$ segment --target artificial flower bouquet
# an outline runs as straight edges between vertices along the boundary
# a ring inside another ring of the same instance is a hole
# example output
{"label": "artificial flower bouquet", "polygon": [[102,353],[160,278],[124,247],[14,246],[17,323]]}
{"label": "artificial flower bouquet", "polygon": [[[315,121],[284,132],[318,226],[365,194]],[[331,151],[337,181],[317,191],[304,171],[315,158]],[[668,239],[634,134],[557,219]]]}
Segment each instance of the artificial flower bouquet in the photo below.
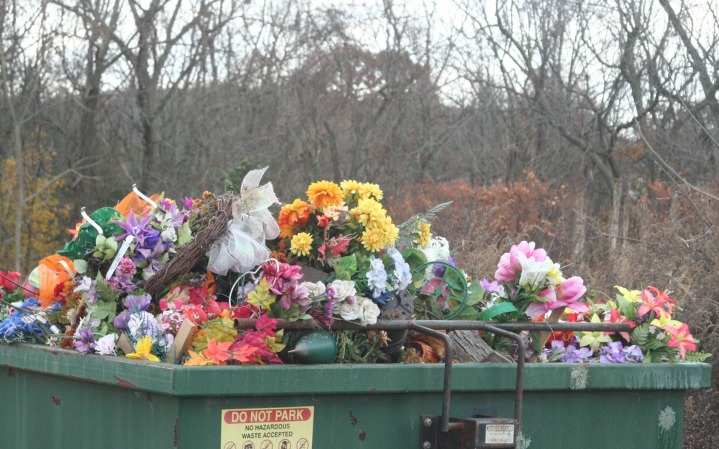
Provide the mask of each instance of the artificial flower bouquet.
{"label": "artificial flower bouquet", "polygon": [[[617,286],[618,292],[613,300],[603,301],[583,298],[587,290],[581,278],[576,276],[565,278],[559,265],[551,260],[544,249],[536,247],[536,243],[523,241],[501,256],[494,281],[482,280],[480,284],[489,297],[487,307],[482,311],[481,319],[512,321],[526,320],[556,322],[628,323],[632,332],[607,332],[603,331],[531,333],[536,360],[546,362],[596,362],[609,363],[703,361],[711,355],[697,351],[696,341],[691,335],[687,325],[673,318],[674,311],[680,310],[679,304],[665,292],[651,286],[641,291]],[[496,346],[498,341],[490,341]]]}

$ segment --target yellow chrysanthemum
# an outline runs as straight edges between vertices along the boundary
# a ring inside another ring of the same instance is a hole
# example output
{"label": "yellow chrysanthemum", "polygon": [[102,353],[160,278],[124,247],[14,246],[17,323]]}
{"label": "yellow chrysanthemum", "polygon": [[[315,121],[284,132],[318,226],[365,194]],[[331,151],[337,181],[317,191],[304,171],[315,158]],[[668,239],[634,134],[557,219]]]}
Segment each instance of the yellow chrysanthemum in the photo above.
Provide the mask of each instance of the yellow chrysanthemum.
{"label": "yellow chrysanthemum", "polygon": [[421,222],[418,226],[417,232],[418,236],[417,243],[419,247],[425,247],[429,244],[431,235],[430,231],[431,225],[427,222]]}
{"label": "yellow chrysanthemum", "polygon": [[368,251],[375,252],[385,248],[385,235],[382,228],[376,227],[367,230],[363,233],[360,239],[363,245]]}
{"label": "yellow chrysanthemum", "polygon": [[375,222],[371,228],[377,228],[381,230],[384,237],[384,243],[383,247],[386,248],[393,246],[399,237],[399,229],[393,224],[392,220],[389,216],[385,216]]}
{"label": "yellow chrysanthemum", "polygon": [[292,237],[291,242],[291,252],[299,256],[308,256],[312,248],[312,236],[305,232],[301,232]]}
{"label": "yellow chrysanthemum", "polygon": [[359,197],[361,186],[362,188],[362,183],[354,180],[343,180],[340,184],[345,200],[354,195]]}
{"label": "yellow chrysanthemum", "polygon": [[359,192],[359,197],[362,199],[366,199],[372,197],[378,201],[383,199],[383,193],[379,186],[379,185],[371,183],[361,183],[358,190]]}
{"label": "yellow chrysanthemum", "polygon": [[362,199],[358,201],[358,206],[350,211],[355,220],[366,227],[373,227],[377,221],[386,217],[386,212],[382,207],[380,203],[372,199]]}
{"label": "yellow chrysanthemum", "polygon": [[321,210],[327,207],[339,206],[343,201],[343,197],[341,187],[334,183],[329,181],[318,181],[309,185],[307,192],[307,196],[311,204],[316,208]]}

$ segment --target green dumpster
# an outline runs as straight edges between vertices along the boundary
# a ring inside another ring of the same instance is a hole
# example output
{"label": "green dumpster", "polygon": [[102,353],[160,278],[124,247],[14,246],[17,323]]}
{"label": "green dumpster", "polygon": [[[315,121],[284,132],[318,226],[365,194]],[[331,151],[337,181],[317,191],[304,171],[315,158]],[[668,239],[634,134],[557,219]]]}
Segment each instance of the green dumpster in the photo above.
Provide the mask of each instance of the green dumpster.
{"label": "green dumpster", "polygon": [[[2,448],[108,448],[315,449],[362,448],[381,449],[420,448],[421,417],[442,414],[444,366],[440,364],[412,365],[392,364],[286,366],[245,366],[189,367],[80,354],[52,347],[19,344],[0,346],[0,440]],[[516,435],[518,448],[589,449],[681,448],[686,390],[710,387],[710,365],[701,363],[674,364],[526,364],[521,428]],[[450,417],[457,418],[488,416],[511,418],[514,412],[516,366],[509,364],[455,364],[452,368]]]}

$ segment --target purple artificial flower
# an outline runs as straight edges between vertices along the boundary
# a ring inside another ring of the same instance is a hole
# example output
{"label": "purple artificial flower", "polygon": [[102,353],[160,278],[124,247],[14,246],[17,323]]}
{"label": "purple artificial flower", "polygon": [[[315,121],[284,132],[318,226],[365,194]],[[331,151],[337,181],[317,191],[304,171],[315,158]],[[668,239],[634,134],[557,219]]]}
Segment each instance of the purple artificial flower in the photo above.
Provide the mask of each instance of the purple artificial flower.
{"label": "purple artificial flower", "polygon": [[127,330],[127,325],[129,321],[131,314],[130,310],[124,310],[113,319],[113,326],[120,330]]}
{"label": "purple artificial flower", "polygon": [[[435,277],[440,278],[444,276],[446,270],[446,266],[441,264],[438,264],[433,266],[434,273]],[[441,260],[444,262],[456,268],[457,264],[455,260],[450,256],[445,260]]]}
{"label": "purple artificial flower", "polygon": [[126,309],[127,309],[133,313],[136,313],[141,311],[145,311],[149,308],[152,298],[150,294],[146,294],[144,295],[128,295],[125,299],[123,303]]}
{"label": "purple artificial flower", "polygon": [[188,197],[183,197],[181,200],[181,201],[186,209],[191,209],[193,206],[194,202],[192,198]]}
{"label": "purple artificial flower", "polygon": [[601,347],[599,352],[600,356],[600,362],[605,363],[626,363],[627,361],[626,357],[623,350],[624,348],[620,341],[616,341],[614,342],[610,342],[607,346]]}
{"label": "purple artificial flower", "polygon": [[545,348],[542,352],[548,361],[553,361],[553,358],[557,358],[563,355],[566,349],[563,341],[559,340],[553,340],[551,343],[551,348]]}
{"label": "purple artificial flower", "polygon": [[593,354],[591,349],[587,347],[583,347],[578,349],[573,345],[569,345],[566,349],[564,354],[562,358],[562,362],[566,363],[570,363],[587,362],[591,358]]}
{"label": "purple artificial flower", "polygon": [[623,348],[623,352],[626,358],[627,362],[631,362],[640,363],[643,361],[644,357],[642,350],[638,345],[634,345]]}
{"label": "purple artificial flower", "polygon": [[503,291],[503,289],[500,285],[498,281],[495,280],[491,282],[488,279],[484,278],[480,282],[480,287],[487,293],[499,293]]}
{"label": "purple artificial flower", "polygon": [[94,342],[94,335],[92,331],[88,328],[80,328],[75,335],[76,339],[73,343],[75,348],[80,352],[84,354],[88,354],[92,353],[95,345]]}
{"label": "purple artificial flower", "polygon": [[116,237],[116,240],[121,241],[125,239],[128,236],[132,235],[138,242],[139,246],[145,246],[145,241],[147,237],[156,234],[156,237],[159,238],[159,232],[153,228],[149,227],[149,223],[152,217],[148,215],[144,217],[138,222],[134,212],[130,211],[126,221],[118,220],[114,220],[113,223],[125,230],[125,234],[120,235]]}
{"label": "purple artificial flower", "polygon": [[83,276],[81,280],[78,282],[77,286],[74,290],[74,292],[84,292],[86,296],[88,303],[93,304],[97,302],[96,284],[96,280],[91,278],[87,276]]}

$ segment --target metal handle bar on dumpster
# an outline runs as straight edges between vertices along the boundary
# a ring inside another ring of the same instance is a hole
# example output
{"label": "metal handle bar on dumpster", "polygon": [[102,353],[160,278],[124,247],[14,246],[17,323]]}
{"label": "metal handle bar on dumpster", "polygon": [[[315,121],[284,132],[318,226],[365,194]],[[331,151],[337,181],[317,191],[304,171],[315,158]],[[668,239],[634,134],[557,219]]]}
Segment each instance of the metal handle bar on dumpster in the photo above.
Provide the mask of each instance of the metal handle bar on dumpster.
{"label": "metal handle bar on dumpster", "polygon": [[[295,321],[277,320],[276,329],[315,329],[320,328],[332,330],[405,330],[410,329],[410,325],[417,325],[436,330],[485,330],[489,326],[511,332],[524,330],[533,331],[571,331],[594,332],[598,331],[611,332],[628,332],[632,330],[631,325],[626,323],[594,323],[560,322],[555,323],[539,322],[514,322],[510,323],[489,321],[443,320],[378,320],[376,324],[370,325],[362,325],[357,323],[342,321],[335,321],[331,326],[327,326],[316,320],[301,320]],[[238,329],[250,329],[255,327],[255,319],[236,319],[235,323]]]}
{"label": "metal handle bar on dumpster", "polygon": [[[413,330],[439,338],[443,340],[445,345],[443,397],[441,432],[445,432],[463,427],[461,423],[449,423],[449,411],[451,392],[452,343],[451,337],[447,334],[410,322],[409,329]],[[524,342],[518,334],[514,333],[484,323],[482,330],[488,331],[511,339],[517,342],[517,351],[518,355],[515,394],[515,407],[514,416],[519,428],[521,428],[521,413],[523,397],[523,386],[525,355],[525,349]]]}

